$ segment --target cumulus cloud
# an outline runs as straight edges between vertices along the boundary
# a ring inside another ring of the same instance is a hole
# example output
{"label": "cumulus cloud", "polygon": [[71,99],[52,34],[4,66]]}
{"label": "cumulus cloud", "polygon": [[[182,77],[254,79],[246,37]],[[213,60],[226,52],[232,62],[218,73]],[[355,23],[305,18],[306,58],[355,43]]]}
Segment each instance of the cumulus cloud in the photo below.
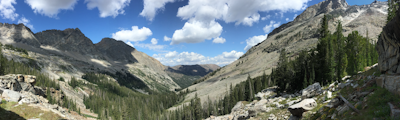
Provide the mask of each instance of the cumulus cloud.
{"label": "cumulus cloud", "polygon": [[62,10],[73,10],[75,4],[76,4],[78,0],[25,0],[25,4],[26,2],[34,11],[34,13],[38,13],[46,16],[56,18],[58,13]]}
{"label": "cumulus cloud", "polygon": [[146,40],[148,36],[151,36],[152,34],[151,30],[149,28],[143,27],[139,29],[138,26],[132,26],[132,30],[122,30],[115,33],[112,33],[112,38],[116,39],[117,40],[121,40],[126,42],[130,41],[133,42],[137,42]]}
{"label": "cumulus cloud", "polygon": [[179,8],[177,16],[186,19],[193,18],[200,21],[210,21],[216,19],[221,19],[228,23],[232,22],[236,22],[236,24],[242,24],[251,26],[253,22],[258,22],[260,16],[258,12],[265,12],[275,10],[279,11],[283,13],[289,11],[297,11],[304,10],[307,6],[307,2],[311,0],[288,0],[283,2],[276,0],[190,0],[188,5]]}
{"label": "cumulus cloud", "polygon": [[245,48],[243,49],[247,51],[248,50],[255,45],[265,40],[265,38],[266,40],[268,35],[267,34],[265,35],[254,36],[252,37],[247,39],[246,42],[247,44]]}
{"label": "cumulus cloud", "polygon": [[24,17],[21,17],[18,21],[18,23],[23,23],[23,24],[31,29],[34,29],[32,24],[30,24],[30,21]]}
{"label": "cumulus cloud", "polygon": [[152,21],[157,13],[157,11],[161,9],[162,10],[163,10],[166,3],[170,2],[174,2],[174,0],[143,0],[144,7],[141,13],[139,14],[142,16],[151,21]]}
{"label": "cumulus cloud", "polygon": [[196,43],[203,42],[205,39],[210,40],[210,39],[219,37],[222,31],[222,26],[218,23],[214,21],[212,21],[209,23],[208,24],[193,20],[192,21],[186,22],[182,29],[176,30],[173,35],[171,39],[172,42],[169,44],[173,45],[181,43]]}
{"label": "cumulus cloud", "polygon": [[[221,25],[215,21],[220,20],[229,23],[233,22],[237,25],[241,24],[251,26],[260,20],[260,16],[259,12],[280,11],[282,14],[288,11],[299,11],[305,9],[309,0],[288,0],[283,2],[276,0],[189,0],[188,5],[183,6],[178,9],[177,17],[179,17],[184,20],[188,20],[182,28],[183,29],[176,30],[173,35],[171,45],[185,42],[188,43],[196,43],[204,41],[205,39],[210,40],[210,39],[219,37],[222,31]],[[261,18],[262,20],[266,20],[271,16],[268,16]]]}
{"label": "cumulus cloud", "polygon": [[279,27],[280,23],[281,22],[276,23],[275,21],[270,21],[270,24],[265,26],[263,29],[265,33],[267,33],[271,31],[273,29]]}
{"label": "cumulus cloud", "polygon": [[13,5],[13,4],[17,4],[15,0],[1,0],[0,3],[0,16],[4,19],[9,19],[13,21],[19,16],[16,12],[15,14],[15,10],[16,10]]}
{"label": "cumulus cloud", "polygon": [[284,19],[287,21],[289,21],[289,18]]}
{"label": "cumulus cloud", "polygon": [[261,20],[266,20],[271,18],[271,15],[267,15],[267,16],[261,18]]}
{"label": "cumulus cloud", "polygon": [[218,37],[214,39],[213,42],[214,43],[221,43],[221,44],[226,42],[226,39],[221,37]]}
{"label": "cumulus cloud", "polygon": [[131,0],[85,0],[85,3],[87,3],[87,7],[90,11],[91,10],[97,7],[100,12],[100,17],[104,18],[110,16],[111,16],[114,18],[120,14],[124,14],[125,11],[123,10],[127,5],[128,7]]}
{"label": "cumulus cloud", "polygon": [[157,39],[153,38],[151,39],[151,43],[155,45],[156,44],[158,43]]}
{"label": "cumulus cloud", "polygon": [[151,56],[155,58],[165,65],[173,66],[176,65],[184,65],[203,64],[216,64],[221,66],[226,65],[231,63],[237,59],[245,53],[241,52],[238,52],[234,50],[233,50],[229,52],[224,52],[221,54],[214,57],[207,57],[198,53],[192,52],[183,52],[179,53],[175,51],[170,52],[162,54],[153,54],[155,55]]}
{"label": "cumulus cloud", "polygon": [[170,38],[166,36],[164,36],[164,41],[171,41],[171,38]]}

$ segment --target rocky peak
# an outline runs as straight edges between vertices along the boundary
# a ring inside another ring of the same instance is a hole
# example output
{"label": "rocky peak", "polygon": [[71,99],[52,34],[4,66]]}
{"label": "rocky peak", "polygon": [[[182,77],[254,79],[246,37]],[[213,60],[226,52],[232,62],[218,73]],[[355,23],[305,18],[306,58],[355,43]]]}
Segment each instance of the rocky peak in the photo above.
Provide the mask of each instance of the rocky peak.
{"label": "rocky peak", "polygon": [[1,42],[6,44],[9,43],[9,40],[12,40],[16,42],[19,42],[34,46],[38,47],[39,45],[40,47],[40,42],[36,39],[32,31],[22,23],[18,24],[12,24],[4,23],[0,23],[0,40]]}
{"label": "rocky peak", "polygon": [[91,40],[84,35],[78,28],[74,29],[70,28],[62,31],[60,30],[48,30],[36,33],[35,35],[38,40],[40,41],[41,45],[47,45],[64,51],[77,52],[83,54],[95,53],[96,51],[94,45]]}
{"label": "rocky peak", "polygon": [[129,63],[133,62],[137,62],[137,60],[132,56],[131,52],[135,51],[135,48],[132,47],[128,45],[122,41],[119,41],[112,38],[103,38],[99,43],[95,44],[96,48],[101,52],[105,54],[110,58],[114,60],[123,61],[129,62]]}

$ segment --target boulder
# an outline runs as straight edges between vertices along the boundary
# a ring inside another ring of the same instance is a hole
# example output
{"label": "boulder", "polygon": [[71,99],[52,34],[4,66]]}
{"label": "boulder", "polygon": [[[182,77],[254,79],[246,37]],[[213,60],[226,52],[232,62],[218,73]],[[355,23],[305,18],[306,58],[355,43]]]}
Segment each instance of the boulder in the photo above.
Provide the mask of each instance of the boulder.
{"label": "boulder", "polygon": [[19,83],[16,79],[12,79],[11,77],[5,77],[3,75],[0,79],[0,88],[8,89],[16,91],[20,91],[21,89],[21,87]]}
{"label": "boulder", "polygon": [[267,119],[270,120],[277,120],[277,118],[274,114],[270,114],[269,118]]}
{"label": "boulder", "polygon": [[400,95],[400,76],[388,75],[384,75],[386,76],[377,77],[376,81],[377,85],[388,90],[390,92],[395,94]]}
{"label": "boulder", "polygon": [[44,90],[40,87],[34,86],[34,89],[35,93],[34,94],[36,95],[43,96],[44,98],[45,94]]}
{"label": "boulder", "polygon": [[270,109],[266,107],[266,105],[268,102],[268,100],[267,99],[263,99],[254,104],[253,108],[252,109],[258,113],[261,112],[269,112],[270,110]]}
{"label": "boulder", "polygon": [[24,82],[26,83],[30,83],[28,84],[34,85],[36,82],[36,76],[30,75],[24,75]]}
{"label": "boulder", "polygon": [[313,97],[322,93],[321,87],[319,83],[317,83],[319,82],[315,83],[302,90],[302,99],[309,98]]}
{"label": "boulder", "polygon": [[313,99],[305,99],[303,100],[299,103],[295,104],[291,106],[290,105],[288,109],[293,116],[301,117],[303,113],[312,109],[316,107],[317,106],[317,102]]}
{"label": "boulder", "polygon": [[325,96],[329,99],[332,98],[332,92],[328,91],[327,92],[327,96]]}
{"label": "boulder", "polygon": [[21,98],[21,94],[18,92],[10,90],[3,90],[3,92],[2,96],[5,100],[9,101],[18,102]]}
{"label": "boulder", "polygon": [[388,102],[388,104],[390,107],[390,115],[392,119],[399,119],[400,117],[400,109],[395,107],[392,103]]}
{"label": "boulder", "polygon": [[22,82],[20,83],[21,87],[21,90],[24,91],[30,92],[34,94],[35,94],[35,90],[33,85],[28,83]]}

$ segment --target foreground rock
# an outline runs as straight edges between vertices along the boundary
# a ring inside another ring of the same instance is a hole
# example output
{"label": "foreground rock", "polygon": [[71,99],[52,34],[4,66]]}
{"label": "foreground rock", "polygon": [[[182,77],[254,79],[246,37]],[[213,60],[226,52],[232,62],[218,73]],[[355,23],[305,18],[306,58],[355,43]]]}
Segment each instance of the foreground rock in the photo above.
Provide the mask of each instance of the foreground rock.
{"label": "foreground rock", "polygon": [[299,103],[293,105],[288,108],[288,109],[292,115],[297,117],[301,117],[304,115],[302,115],[303,113],[308,111],[311,110],[317,106],[317,102],[313,99],[305,99]]}

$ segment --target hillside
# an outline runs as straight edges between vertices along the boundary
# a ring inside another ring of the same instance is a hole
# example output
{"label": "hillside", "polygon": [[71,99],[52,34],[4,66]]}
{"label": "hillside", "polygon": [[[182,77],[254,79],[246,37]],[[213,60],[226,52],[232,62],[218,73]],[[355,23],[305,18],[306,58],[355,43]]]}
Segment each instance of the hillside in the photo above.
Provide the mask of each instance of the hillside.
{"label": "hillside", "polygon": [[[214,100],[217,99],[221,99],[227,92],[229,84],[235,85],[243,81],[245,81],[249,74],[251,78],[263,75],[263,73],[270,74],[272,68],[276,67],[280,51],[280,49],[285,48],[290,58],[296,56],[298,52],[305,49],[307,50],[317,47],[318,30],[320,27],[321,18],[326,14],[329,18],[329,23],[333,23],[338,20],[341,20],[343,25],[343,35],[347,36],[351,31],[358,30],[361,35],[366,36],[367,31],[368,29],[368,37],[376,41],[379,34],[384,26],[386,18],[387,2],[375,2],[368,5],[354,6],[350,6],[343,0],[328,0],[309,7],[293,21],[282,25],[271,32],[266,40],[254,46],[245,53],[242,57],[230,64],[218,70],[214,74],[209,74],[204,77],[199,79],[197,84],[190,86],[188,89],[197,91],[190,94],[185,99],[189,100],[197,94],[203,103],[208,97]],[[329,24],[329,30],[335,33],[335,24]]]}
{"label": "hillside", "polygon": [[56,30],[47,30],[33,34],[30,29],[21,24],[16,25],[14,24],[0,23],[0,42],[4,44],[11,44],[14,46],[25,49],[29,51],[29,55],[25,56],[20,54],[11,53],[4,50],[4,55],[9,59],[13,59],[17,61],[26,61],[33,60],[43,71],[50,75],[51,78],[56,79],[62,77],[68,80],[72,77],[79,78],[84,74],[89,72],[104,73],[114,76],[125,76],[126,79],[119,79],[118,82],[130,88],[139,89],[149,89],[157,91],[169,91],[180,88],[164,70],[168,68],[163,65],[157,60],[120,41],[110,38],[104,38],[99,43],[95,44],[81,32],[78,28],[74,29]]}
{"label": "hillside", "polygon": [[198,65],[180,65],[169,67],[165,70],[168,75],[182,88],[185,88],[191,85],[196,80],[220,68],[218,65],[212,64],[202,64]]}

